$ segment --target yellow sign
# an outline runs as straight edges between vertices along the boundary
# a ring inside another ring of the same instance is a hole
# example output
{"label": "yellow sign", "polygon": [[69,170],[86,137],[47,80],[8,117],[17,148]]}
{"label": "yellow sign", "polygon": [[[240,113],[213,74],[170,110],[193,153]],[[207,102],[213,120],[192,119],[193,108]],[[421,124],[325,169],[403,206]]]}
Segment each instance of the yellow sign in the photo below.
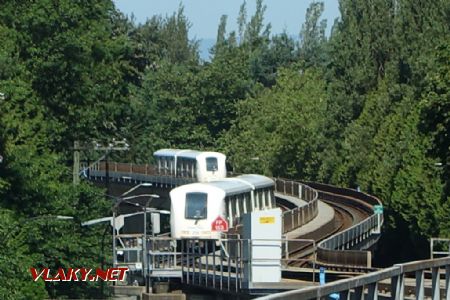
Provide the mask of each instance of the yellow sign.
{"label": "yellow sign", "polygon": [[262,224],[274,224],[275,222],[275,217],[260,217],[259,221],[261,225]]}

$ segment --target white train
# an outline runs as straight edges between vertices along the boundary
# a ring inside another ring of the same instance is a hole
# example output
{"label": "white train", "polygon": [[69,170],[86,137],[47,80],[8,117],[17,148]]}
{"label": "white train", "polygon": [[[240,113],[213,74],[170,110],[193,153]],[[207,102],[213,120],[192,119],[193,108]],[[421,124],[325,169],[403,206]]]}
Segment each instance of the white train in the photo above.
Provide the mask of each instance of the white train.
{"label": "white train", "polygon": [[225,164],[226,158],[224,154],[216,152],[207,152],[191,150],[167,149],[162,149],[153,153],[156,160],[156,170],[159,175],[165,175],[184,178],[194,178],[199,182],[207,182],[213,180],[225,178],[227,173]]}
{"label": "white train", "polygon": [[172,237],[177,239],[186,238],[219,239],[221,233],[216,231],[212,231],[212,223],[219,215],[228,221],[229,228],[233,227],[240,221],[240,217],[245,213],[257,210],[271,209],[275,207],[274,187],[274,181],[267,177],[260,175],[242,175],[234,178],[228,178],[216,181],[205,183],[194,183],[181,186],[174,189],[170,192],[171,204],[171,212],[170,216]]}

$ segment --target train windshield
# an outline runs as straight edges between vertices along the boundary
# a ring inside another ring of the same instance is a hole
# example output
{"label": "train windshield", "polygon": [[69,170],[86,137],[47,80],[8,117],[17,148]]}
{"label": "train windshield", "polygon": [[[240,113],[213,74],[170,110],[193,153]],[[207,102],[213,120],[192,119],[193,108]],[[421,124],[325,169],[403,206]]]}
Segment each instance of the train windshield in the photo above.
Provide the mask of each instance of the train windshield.
{"label": "train windshield", "polygon": [[207,157],[206,160],[206,165],[207,171],[217,171],[218,169],[218,161],[216,157]]}
{"label": "train windshield", "polygon": [[205,193],[187,193],[186,196],[186,205],[185,218],[188,219],[206,219],[207,217],[207,194]]}

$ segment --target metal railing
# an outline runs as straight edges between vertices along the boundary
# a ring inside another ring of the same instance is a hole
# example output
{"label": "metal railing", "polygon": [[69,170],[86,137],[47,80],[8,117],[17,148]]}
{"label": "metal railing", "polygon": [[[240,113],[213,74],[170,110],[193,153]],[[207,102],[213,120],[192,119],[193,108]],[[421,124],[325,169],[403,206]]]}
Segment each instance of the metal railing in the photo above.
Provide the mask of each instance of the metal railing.
{"label": "metal railing", "polygon": [[[318,243],[317,252],[317,261],[322,264],[340,266],[342,265],[359,268],[371,268],[371,251],[350,250],[355,246],[369,240],[375,235],[379,237],[381,227],[383,223],[383,215],[375,215],[372,209],[374,205],[381,205],[381,201],[377,198],[371,195],[351,189],[337,187],[324,184],[307,182],[307,184],[316,189],[319,194],[319,198],[330,201],[343,200],[347,203],[351,203],[355,206],[360,208],[371,214],[369,217],[347,229],[336,234]],[[372,238],[372,242],[365,243],[365,248],[369,248],[376,241]]]}
{"label": "metal railing", "polygon": [[[158,174],[154,166],[147,164],[141,165],[130,163],[126,163],[108,162],[108,175],[113,181],[122,182],[132,182],[136,183],[141,182],[151,182],[155,184],[155,186],[172,187],[180,186],[181,185],[196,182],[196,178],[184,177],[175,177],[170,175]],[[87,176],[91,178],[103,180],[106,175],[106,162],[98,162],[98,163],[88,166],[82,164],[82,172],[87,173]]]}
{"label": "metal railing", "polygon": [[[253,275],[251,270],[253,266],[279,266],[281,280],[281,270],[294,262],[305,262],[311,264],[313,268],[311,281],[315,282],[315,259],[313,255],[312,258],[297,259],[289,257],[289,253],[300,244],[311,244],[314,248],[316,243],[312,240],[302,239],[281,239],[277,240],[265,239],[230,239],[212,240],[182,239],[181,243],[183,282],[190,285],[205,287],[231,292],[238,292],[251,286]],[[273,246],[281,248],[281,254],[280,259],[264,257],[253,257],[252,247],[273,247]]]}
{"label": "metal railing", "polygon": [[144,235],[140,234],[120,234],[115,237],[118,239],[117,253],[122,253],[123,260],[117,263],[120,266],[127,266],[131,272],[136,272],[145,273],[144,269],[146,270],[150,277],[181,277],[181,253],[177,251],[177,244],[175,239],[164,237],[151,237],[147,236],[146,240],[148,249],[147,258],[148,265],[146,266],[142,263],[146,261],[144,258]]}
{"label": "metal railing", "polygon": [[[385,283],[390,285],[390,298],[396,300],[403,300],[405,297],[405,282],[407,275],[413,274],[415,279],[415,288],[412,292],[417,300],[425,298],[425,272],[431,270],[431,299],[435,300],[442,299],[450,299],[450,257],[446,257],[432,260],[426,260],[394,265],[394,266],[383,270],[330,283],[320,286],[304,288],[304,289],[274,294],[259,298],[264,300],[281,299],[325,299],[330,295],[339,293],[340,299],[350,299],[350,295],[353,294],[353,299],[379,299],[381,296],[379,284]],[[445,269],[445,284],[441,292],[441,269]],[[384,295],[384,299],[389,295]]]}
{"label": "metal railing", "polygon": [[306,205],[297,207],[291,210],[283,212],[283,233],[286,233],[302,226],[314,219],[318,213],[318,192],[309,186],[298,182],[276,178],[274,178],[275,184],[275,192],[286,195],[296,197],[307,202]]}
{"label": "metal railing", "polygon": [[450,238],[431,238],[430,241],[430,250],[431,260],[435,257],[450,256]]}

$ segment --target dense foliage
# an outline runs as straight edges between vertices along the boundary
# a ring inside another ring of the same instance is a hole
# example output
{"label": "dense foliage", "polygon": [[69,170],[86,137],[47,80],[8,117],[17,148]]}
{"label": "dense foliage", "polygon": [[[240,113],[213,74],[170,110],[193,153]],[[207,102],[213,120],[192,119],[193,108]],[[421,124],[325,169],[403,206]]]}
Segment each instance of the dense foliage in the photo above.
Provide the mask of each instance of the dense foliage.
{"label": "dense foliage", "polygon": [[[107,215],[111,205],[87,182],[74,187],[71,182],[72,143],[127,138],[132,150],[118,158],[124,161],[148,162],[154,150],[164,147],[211,149],[225,152],[234,170],[324,182],[361,189],[382,198],[386,209],[387,224],[379,250],[384,264],[426,256],[426,238],[432,236],[450,237],[450,90],[450,2],[445,0],[426,2],[415,0],[339,0],[341,17],[335,21],[330,37],[325,36],[326,21],[320,18],[325,4],[314,1],[306,13],[306,22],[299,27],[299,39],[292,38],[291,33],[271,34],[271,26],[264,21],[265,4],[258,0],[254,14],[248,17],[245,2],[240,9],[237,32],[226,33],[228,17],[221,17],[216,43],[207,62],[199,58],[198,41],[188,39],[190,24],[181,8],[169,17],[154,16],[143,24],[136,24],[118,11],[110,0],[87,1],[45,0],[29,2],[6,0],[0,6],[0,155],[4,158],[0,164],[0,262],[0,294],[12,299],[40,299],[47,296],[100,297],[99,286],[78,283],[46,284],[31,281],[28,267],[99,267],[102,228],[85,229],[80,227],[80,221]],[[55,220],[54,215],[73,215],[74,221]],[[93,152],[85,152],[84,159],[96,159]]]}

